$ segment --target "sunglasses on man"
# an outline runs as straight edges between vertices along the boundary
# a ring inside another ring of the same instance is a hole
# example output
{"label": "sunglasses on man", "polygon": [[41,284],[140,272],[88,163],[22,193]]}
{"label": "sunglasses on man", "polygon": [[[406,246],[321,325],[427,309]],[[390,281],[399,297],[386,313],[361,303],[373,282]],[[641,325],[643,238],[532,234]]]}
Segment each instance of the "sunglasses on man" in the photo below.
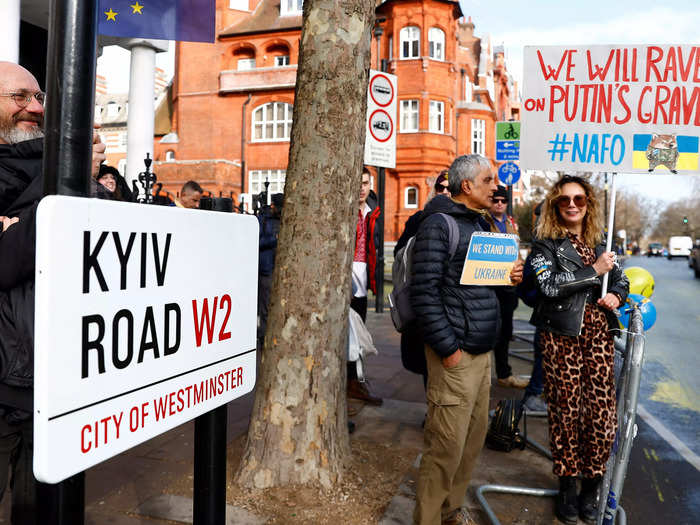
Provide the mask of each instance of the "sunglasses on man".
{"label": "sunglasses on man", "polygon": [[504,198],[493,198],[493,202],[499,204],[506,204],[507,202],[508,201]]}

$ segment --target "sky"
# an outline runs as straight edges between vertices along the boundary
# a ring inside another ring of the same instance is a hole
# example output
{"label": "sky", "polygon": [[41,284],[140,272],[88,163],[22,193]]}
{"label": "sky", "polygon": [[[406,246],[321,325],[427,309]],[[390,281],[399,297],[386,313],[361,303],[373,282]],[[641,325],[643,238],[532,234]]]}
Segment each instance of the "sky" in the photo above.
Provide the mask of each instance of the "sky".
{"label": "sky", "polygon": [[[522,85],[523,76],[522,68],[523,46],[528,45],[627,44],[700,44],[700,0],[666,0],[662,2],[645,0],[503,0],[495,3],[491,0],[460,0],[463,13],[473,19],[476,36],[490,35],[493,45],[505,45],[508,69]],[[620,190],[639,193],[650,198],[668,201],[678,200],[688,195],[691,185],[687,175],[640,175],[620,174],[618,180]],[[107,47],[98,61],[98,73],[108,76],[108,90],[113,93],[126,93],[128,89],[129,67],[129,53],[121,48]],[[172,42],[170,52],[157,54],[156,64],[172,76],[174,57]]]}

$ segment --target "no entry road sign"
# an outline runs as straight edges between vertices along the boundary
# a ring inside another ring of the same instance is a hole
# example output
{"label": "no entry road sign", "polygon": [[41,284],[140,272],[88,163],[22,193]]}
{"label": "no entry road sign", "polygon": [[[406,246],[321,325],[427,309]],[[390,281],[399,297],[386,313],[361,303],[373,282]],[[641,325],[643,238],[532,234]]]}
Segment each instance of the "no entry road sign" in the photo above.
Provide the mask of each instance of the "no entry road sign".
{"label": "no entry road sign", "polygon": [[41,200],[37,214],[35,341],[34,472],[38,480],[53,484],[251,391],[255,383],[255,346],[258,249],[258,222],[251,216],[122,203],[52,195]]}

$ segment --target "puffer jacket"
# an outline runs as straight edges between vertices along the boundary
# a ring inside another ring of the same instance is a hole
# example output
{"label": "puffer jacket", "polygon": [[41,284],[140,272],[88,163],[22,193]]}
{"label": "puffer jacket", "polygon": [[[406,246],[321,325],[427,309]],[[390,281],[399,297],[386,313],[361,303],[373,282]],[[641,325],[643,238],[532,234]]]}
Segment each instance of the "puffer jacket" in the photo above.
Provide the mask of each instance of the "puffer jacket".
{"label": "puffer jacket", "polygon": [[[459,349],[474,354],[486,353],[494,347],[500,327],[499,305],[494,289],[486,286],[466,286],[459,283],[471,236],[475,231],[484,231],[479,222],[481,214],[443,195],[437,195],[425,208],[413,248],[411,280],[411,304],[417,318],[422,327],[425,340],[440,357],[447,357]],[[449,262],[449,230],[445,219],[436,213],[450,214],[455,219],[459,228],[460,240],[454,257]]]}
{"label": "puffer jacket", "polygon": [[[536,240],[533,245],[528,270],[534,275],[539,297],[530,321],[536,327],[567,336],[577,336],[581,333],[586,302],[594,304],[600,296],[603,276],[598,276],[591,265],[584,265],[574,246],[568,238]],[[623,304],[626,300],[629,289],[629,281],[617,264],[609,273],[608,292],[617,294]],[[619,329],[618,321],[613,312],[604,309],[611,330]],[[605,251],[605,244],[599,244],[594,251],[597,258]]]}

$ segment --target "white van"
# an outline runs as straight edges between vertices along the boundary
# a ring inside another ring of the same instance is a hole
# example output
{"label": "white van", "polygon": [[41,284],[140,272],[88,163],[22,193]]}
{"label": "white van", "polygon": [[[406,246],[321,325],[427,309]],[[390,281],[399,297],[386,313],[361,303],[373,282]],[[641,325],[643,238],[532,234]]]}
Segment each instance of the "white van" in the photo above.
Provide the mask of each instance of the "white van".
{"label": "white van", "polygon": [[689,257],[693,244],[691,237],[687,236],[673,236],[669,238],[668,245],[668,259],[672,259],[674,257]]}

